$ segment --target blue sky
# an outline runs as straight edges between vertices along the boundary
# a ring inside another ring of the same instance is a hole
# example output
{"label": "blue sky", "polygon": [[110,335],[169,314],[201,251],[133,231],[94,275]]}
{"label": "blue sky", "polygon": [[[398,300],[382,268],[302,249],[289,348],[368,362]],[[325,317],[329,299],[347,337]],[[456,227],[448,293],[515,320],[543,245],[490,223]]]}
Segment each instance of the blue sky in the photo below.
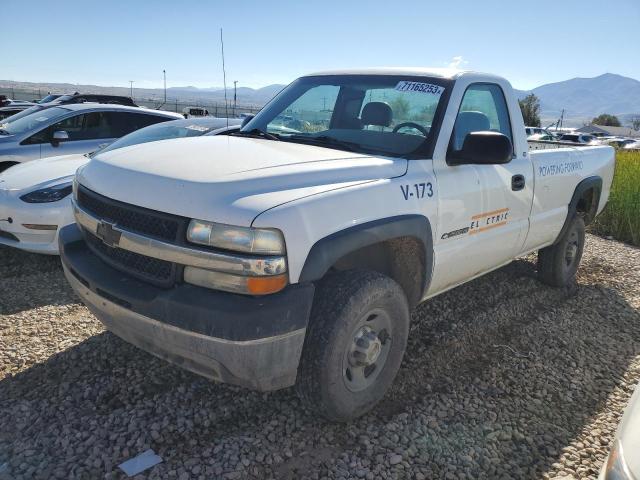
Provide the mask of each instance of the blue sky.
{"label": "blue sky", "polygon": [[238,80],[238,86],[258,87],[274,83],[287,83],[302,73],[333,68],[371,66],[446,66],[453,63],[461,67],[505,75],[515,87],[523,89],[575,77],[588,77],[610,72],[640,79],[640,49],[636,35],[640,20],[640,0],[511,0],[315,1],[202,1],[156,0],[144,2],[133,0],[31,0],[0,0],[3,46],[0,80],[64,82],[128,87],[131,79],[136,87],[162,87],[162,69],[166,69],[168,86],[222,86],[219,28],[224,28],[227,81]]}

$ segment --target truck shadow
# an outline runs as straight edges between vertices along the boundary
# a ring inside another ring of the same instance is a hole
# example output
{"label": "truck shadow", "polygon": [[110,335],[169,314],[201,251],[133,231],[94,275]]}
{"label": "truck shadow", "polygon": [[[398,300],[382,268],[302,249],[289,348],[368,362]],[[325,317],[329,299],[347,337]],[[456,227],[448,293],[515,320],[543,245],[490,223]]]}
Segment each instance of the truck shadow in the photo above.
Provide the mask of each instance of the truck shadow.
{"label": "truck shadow", "polygon": [[79,301],[68,285],[64,277],[59,257],[25,252],[12,248],[0,245],[0,314],[8,315],[35,308],[50,305],[64,305],[74,303],[79,303]]}
{"label": "truck shadow", "polygon": [[[581,281],[575,288],[554,290],[537,282],[532,262],[522,260],[419,306],[414,312],[407,354],[392,391],[375,411],[347,425],[326,423],[302,407],[292,390],[263,394],[225,385],[214,384],[139,351],[109,333],[99,334],[0,383],[0,462],[20,473],[22,464],[46,465],[37,469],[44,479],[56,469],[68,470],[73,463],[77,478],[103,476],[129,457],[152,447],[165,461],[153,469],[160,478],[192,458],[204,465],[220,465],[217,475],[231,471],[222,466],[228,448],[249,461],[233,470],[251,478],[304,478],[316,471],[323,475],[345,454],[369,461],[373,472],[378,454],[387,459],[398,446],[398,437],[412,438],[410,444],[403,443],[404,474],[416,467],[431,473],[427,478],[443,478],[452,463],[469,478],[492,478],[508,472],[515,478],[540,478],[600,410],[613,390],[620,386],[630,364],[640,352],[640,314],[614,289]],[[384,459],[378,469],[399,472]],[[605,445],[609,437],[597,440]]]}

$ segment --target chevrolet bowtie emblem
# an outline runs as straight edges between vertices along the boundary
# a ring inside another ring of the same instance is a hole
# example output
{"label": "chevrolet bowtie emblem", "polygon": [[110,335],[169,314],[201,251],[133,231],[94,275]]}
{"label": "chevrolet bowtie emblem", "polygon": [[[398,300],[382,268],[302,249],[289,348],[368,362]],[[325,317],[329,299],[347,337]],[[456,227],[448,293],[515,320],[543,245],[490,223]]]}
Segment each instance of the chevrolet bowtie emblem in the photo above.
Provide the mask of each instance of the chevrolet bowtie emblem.
{"label": "chevrolet bowtie emblem", "polygon": [[110,247],[117,247],[122,233],[114,228],[115,225],[109,222],[101,221],[97,226],[96,231],[96,235],[101,239],[103,243]]}

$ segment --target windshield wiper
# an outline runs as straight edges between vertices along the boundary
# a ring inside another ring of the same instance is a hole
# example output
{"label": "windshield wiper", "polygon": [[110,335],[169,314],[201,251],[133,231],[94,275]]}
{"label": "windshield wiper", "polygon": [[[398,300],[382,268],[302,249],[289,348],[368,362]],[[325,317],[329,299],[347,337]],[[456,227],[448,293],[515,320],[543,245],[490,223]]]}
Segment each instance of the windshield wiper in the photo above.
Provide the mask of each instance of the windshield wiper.
{"label": "windshield wiper", "polygon": [[248,131],[241,131],[231,133],[230,135],[247,136],[256,136],[264,138],[270,140],[280,140],[280,136],[255,128]]}
{"label": "windshield wiper", "polygon": [[333,147],[349,151],[356,151],[363,150],[364,147],[355,142],[340,140],[326,135],[318,136],[295,135],[291,135],[286,137],[282,137],[281,140],[286,141],[292,141],[298,143],[306,143],[320,146]]}

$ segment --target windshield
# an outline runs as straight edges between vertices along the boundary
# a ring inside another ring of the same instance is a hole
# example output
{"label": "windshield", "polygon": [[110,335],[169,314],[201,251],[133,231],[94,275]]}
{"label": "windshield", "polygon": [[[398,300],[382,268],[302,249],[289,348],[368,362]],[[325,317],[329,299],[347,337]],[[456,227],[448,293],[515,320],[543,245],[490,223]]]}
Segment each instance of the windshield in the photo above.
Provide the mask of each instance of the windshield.
{"label": "windshield", "polygon": [[265,138],[323,146],[351,151],[405,157],[413,157],[426,155],[438,129],[441,99],[451,85],[451,81],[438,78],[389,75],[325,75],[300,78],[288,86],[277,96],[241,130],[240,135],[263,134]]}
{"label": "windshield", "polygon": [[67,101],[71,100],[74,96],[75,95],[62,95],[53,100],[57,103],[67,102]]}
{"label": "windshield", "polygon": [[9,123],[24,117],[44,108],[37,105],[28,108],[8,117],[4,118],[0,124],[2,124],[2,128],[4,128],[5,124]]}
{"label": "windshield", "polygon": [[103,149],[96,152],[93,155],[125,147],[143,143],[176,138],[184,138],[204,135],[206,133],[221,126],[221,121],[213,122],[205,124],[186,120],[179,120],[163,123],[159,123],[133,132],[115,141]]}
{"label": "windshield", "polygon": [[49,94],[37,102],[37,103],[42,104],[50,102],[54,100],[59,97],[61,95]]}
{"label": "windshield", "polygon": [[45,127],[50,123],[49,120],[68,114],[70,111],[64,108],[58,107],[53,107],[51,108],[39,109],[26,115],[14,120],[16,115],[8,118],[9,122],[3,125],[0,134],[9,135],[21,134],[30,131],[39,126]]}

